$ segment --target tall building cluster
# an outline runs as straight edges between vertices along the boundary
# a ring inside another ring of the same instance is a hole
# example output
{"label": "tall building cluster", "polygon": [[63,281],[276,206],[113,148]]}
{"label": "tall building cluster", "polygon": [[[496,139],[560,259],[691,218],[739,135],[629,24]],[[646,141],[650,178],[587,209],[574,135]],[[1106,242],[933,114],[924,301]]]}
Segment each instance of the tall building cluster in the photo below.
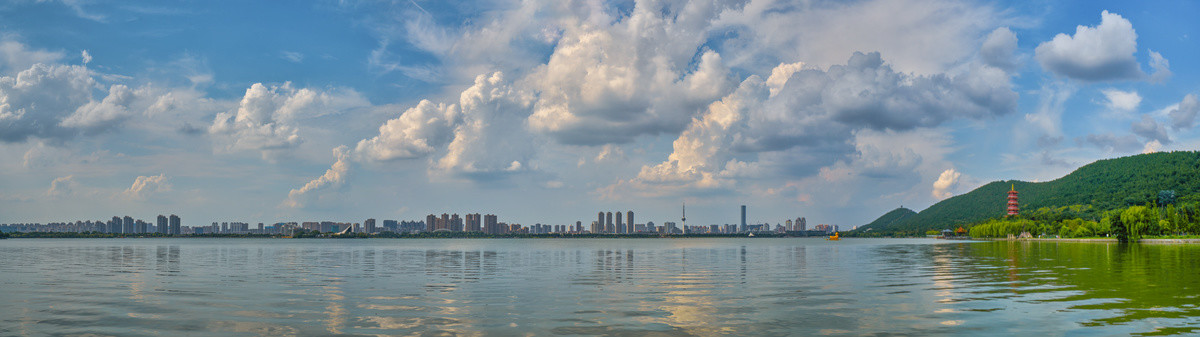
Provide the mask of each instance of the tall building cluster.
{"label": "tall building cluster", "polygon": [[[622,211],[610,212],[598,212],[596,221],[591,224],[590,233],[626,234],[630,234],[642,232],[647,232],[645,224],[637,224],[634,217],[635,213],[631,210],[623,212]],[[570,226],[564,226],[571,232],[584,232],[582,222],[577,222],[575,228],[570,228]]]}

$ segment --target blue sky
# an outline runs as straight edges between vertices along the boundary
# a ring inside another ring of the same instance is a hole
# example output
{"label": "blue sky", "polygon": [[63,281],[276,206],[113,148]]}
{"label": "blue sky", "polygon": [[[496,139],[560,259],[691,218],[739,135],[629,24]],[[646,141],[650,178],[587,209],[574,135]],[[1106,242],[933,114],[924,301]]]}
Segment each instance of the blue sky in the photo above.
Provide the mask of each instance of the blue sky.
{"label": "blue sky", "polygon": [[918,210],[996,179],[1050,181],[1094,160],[1155,151],[1196,150],[1198,98],[1196,2],[786,1],[321,1],[300,3],[257,1],[9,1],[0,6],[0,183],[0,222],[42,222],[179,213],[189,226],[221,221],[265,222],[318,220],[421,219],[428,213],[494,213],[506,222],[560,224],[591,220],[596,211],[635,210],[639,221],[677,221],[680,203],[689,204],[689,224],[737,223],[739,204],[749,205],[751,221],[777,223],[803,216],[812,224],[860,225],[900,205]]}

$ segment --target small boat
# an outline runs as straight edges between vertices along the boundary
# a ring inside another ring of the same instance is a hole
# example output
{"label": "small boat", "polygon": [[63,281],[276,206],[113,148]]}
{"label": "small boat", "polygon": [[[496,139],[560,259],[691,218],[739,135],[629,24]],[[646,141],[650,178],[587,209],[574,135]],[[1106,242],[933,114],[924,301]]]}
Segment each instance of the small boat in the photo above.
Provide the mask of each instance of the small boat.
{"label": "small boat", "polygon": [[753,233],[749,233],[748,237],[749,236],[750,237],[754,237],[755,235]]}
{"label": "small boat", "polygon": [[840,238],[839,233],[835,232],[834,235],[828,237],[827,240],[836,241],[840,240]]}

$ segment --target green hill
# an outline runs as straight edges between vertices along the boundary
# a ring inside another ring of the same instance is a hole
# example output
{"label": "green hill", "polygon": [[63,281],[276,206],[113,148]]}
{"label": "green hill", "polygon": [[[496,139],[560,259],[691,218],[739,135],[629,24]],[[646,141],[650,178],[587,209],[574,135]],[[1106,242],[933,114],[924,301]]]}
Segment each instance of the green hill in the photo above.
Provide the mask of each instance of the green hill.
{"label": "green hill", "polygon": [[943,200],[914,215],[888,225],[873,227],[873,232],[884,232],[918,234],[930,229],[943,229],[982,221],[1003,216],[1006,209],[1007,193],[1013,185],[1019,193],[1022,216],[1041,207],[1061,207],[1075,205],[1090,205],[1095,212],[1125,207],[1129,205],[1140,205],[1154,200],[1160,190],[1174,190],[1181,201],[1191,201],[1200,200],[1200,152],[1178,152],[1145,154],[1097,161],[1081,167],[1066,176],[1049,182],[997,181],[986,184],[970,192]]}
{"label": "green hill", "polygon": [[868,224],[859,227],[859,230],[864,231],[874,228],[887,228],[892,225],[917,214],[916,212],[908,208],[900,207],[885,214]]}

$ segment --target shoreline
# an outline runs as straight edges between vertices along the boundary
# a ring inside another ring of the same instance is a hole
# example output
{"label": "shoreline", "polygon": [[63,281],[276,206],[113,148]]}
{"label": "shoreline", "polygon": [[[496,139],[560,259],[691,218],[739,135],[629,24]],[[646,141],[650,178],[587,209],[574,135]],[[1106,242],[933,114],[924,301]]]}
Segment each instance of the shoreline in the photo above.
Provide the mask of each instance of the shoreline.
{"label": "shoreline", "polygon": [[[972,240],[991,241],[1021,241],[1060,242],[1073,242],[1096,243],[1117,243],[1117,238],[1026,238],[1018,239],[996,238],[979,238]],[[1138,240],[1137,243],[1146,244],[1200,244],[1200,238],[1170,239],[1172,238],[1144,238]]]}

